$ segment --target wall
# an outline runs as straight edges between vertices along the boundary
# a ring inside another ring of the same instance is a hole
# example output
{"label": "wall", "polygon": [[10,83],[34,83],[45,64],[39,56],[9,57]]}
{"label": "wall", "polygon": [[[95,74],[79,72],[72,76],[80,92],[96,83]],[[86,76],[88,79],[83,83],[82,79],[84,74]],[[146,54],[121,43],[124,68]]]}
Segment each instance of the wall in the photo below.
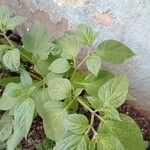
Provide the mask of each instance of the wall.
{"label": "wall", "polygon": [[17,14],[24,15],[29,19],[26,24],[18,29],[19,32],[28,28],[34,23],[34,20],[39,20],[45,23],[52,32],[55,37],[62,35],[64,31],[68,30],[73,29],[76,25],[84,22],[89,24],[94,27],[95,31],[101,33],[97,42],[98,43],[103,40],[113,38],[121,41],[129,46],[137,54],[134,58],[129,60],[120,66],[115,66],[104,64],[104,66],[119,74],[126,73],[128,74],[131,83],[130,88],[134,96],[138,97],[138,103],[148,109],[150,108],[150,33],[150,0],[0,0],[0,4],[3,4],[9,6],[9,8]]}

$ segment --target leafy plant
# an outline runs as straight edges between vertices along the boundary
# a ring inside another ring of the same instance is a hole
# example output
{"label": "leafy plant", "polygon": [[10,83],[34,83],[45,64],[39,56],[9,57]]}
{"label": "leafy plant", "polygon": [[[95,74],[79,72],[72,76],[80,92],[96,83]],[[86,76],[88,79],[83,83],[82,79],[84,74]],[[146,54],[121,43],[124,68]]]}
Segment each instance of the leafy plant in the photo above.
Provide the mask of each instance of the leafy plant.
{"label": "leafy plant", "polygon": [[[29,131],[35,112],[42,117],[45,133],[48,138],[55,141],[55,145],[53,150],[144,150],[144,144],[142,134],[135,122],[129,117],[124,114],[120,114],[116,109],[123,104],[127,98],[129,83],[126,75],[116,76],[108,71],[101,69],[101,62],[105,61],[109,63],[119,64],[123,62],[134,55],[131,49],[116,40],[108,40],[104,41],[93,51],[93,44],[96,39],[98,34],[94,32],[90,26],[83,24],[78,26],[75,32],[71,34],[65,34],[58,39],[54,39],[45,26],[39,22],[31,29],[23,34],[22,40],[23,46],[18,45],[6,36],[6,31],[9,29],[14,29],[15,26],[20,24],[24,19],[21,17],[16,17],[10,18],[10,13],[4,6],[0,6],[1,11],[0,16],[1,43],[0,48],[1,59],[0,60],[2,68],[10,71],[15,71],[19,76],[1,79],[1,84],[5,86],[4,91],[0,100],[0,109],[5,111],[5,117],[2,117],[0,121],[0,143],[5,142],[8,150],[14,150],[23,138],[27,138]],[[87,54],[78,64],[77,57],[83,47],[87,49]],[[20,59],[24,62],[26,61],[34,66],[34,71],[27,71]],[[88,72],[81,72],[79,68],[83,65],[86,65]],[[80,113],[79,108],[91,114],[88,116]],[[100,123],[97,124],[98,128],[95,128],[95,120],[99,120]],[[38,145],[38,147],[43,149],[42,145]]]}

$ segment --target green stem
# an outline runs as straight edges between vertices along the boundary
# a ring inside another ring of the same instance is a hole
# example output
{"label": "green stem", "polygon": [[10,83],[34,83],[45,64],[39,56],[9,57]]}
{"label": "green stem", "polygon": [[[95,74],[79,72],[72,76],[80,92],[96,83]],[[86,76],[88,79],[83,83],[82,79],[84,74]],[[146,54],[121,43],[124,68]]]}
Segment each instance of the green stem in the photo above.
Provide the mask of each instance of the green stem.
{"label": "green stem", "polygon": [[80,104],[85,108],[92,113],[95,113],[90,107],[83,102],[81,98],[79,98],[77,99]]}
{"label": "green stem", "polygon": [[74,71],[71,77],[71,80],[73,78],[76,72],[80,67],[81,66],[82,66],[85,61],[86,61],[89,56],[90,52],[90,49],[88,49],[87,56],[76,66]]}
{"label": "green stem", "polygon": [[31,72],[28,72],[31,76],[41,81],[41,78]]}

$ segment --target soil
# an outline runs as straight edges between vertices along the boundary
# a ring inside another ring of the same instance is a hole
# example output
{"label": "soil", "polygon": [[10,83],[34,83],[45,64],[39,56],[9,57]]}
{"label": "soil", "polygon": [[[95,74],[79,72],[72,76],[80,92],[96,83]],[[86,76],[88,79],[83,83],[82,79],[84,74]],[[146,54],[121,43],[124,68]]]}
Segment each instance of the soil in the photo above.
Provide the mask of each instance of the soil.
{"label": "soil", "polygon": [[[142,111],[138,110],[133,106],[126,102],[120,107],[118,109],[120,113],[124,113],[128,115],[133,118],[140,128],[143,134],[144,140],[149,141],[149,148],[146,149],[149,150],[150,150],[150,118],[147,117]],[[27,139],[23,139],[20,145],[21,146],[23,150],[33,150],[35,149],[35,145],[41,143],[41,142],[45,137],[44,131],[43,129],[42,120],[40,117],[36,117],[33,122],[29,133]],[[7,34],[8,37],[13,41],[21,44],[21,37],[16,34],[12,34],[14,33],[12,31],[8,31]],[[78,112],[84,114],[89,118],[90,117],[90,113],[82,109],[80,106]],[[8,71],[4,71],[0,70],[0,78],[4,78],[3,77],[8,75]],[[95,122],[94,126],[96,129],[99,123],[99,122],[95,117]],[[0,88],[0,96],[2,93],[4,88],[1,85]],[[25,67],[29,69],[31,66],[32,69],[32,66],[27,65],[29,64],[24,63]],[[9,74],[9,76],[16,76],[16,74],[14,73]],[[0,112],[1,115],[4,112]],[[92,134],[88,136],[92,136]]]}

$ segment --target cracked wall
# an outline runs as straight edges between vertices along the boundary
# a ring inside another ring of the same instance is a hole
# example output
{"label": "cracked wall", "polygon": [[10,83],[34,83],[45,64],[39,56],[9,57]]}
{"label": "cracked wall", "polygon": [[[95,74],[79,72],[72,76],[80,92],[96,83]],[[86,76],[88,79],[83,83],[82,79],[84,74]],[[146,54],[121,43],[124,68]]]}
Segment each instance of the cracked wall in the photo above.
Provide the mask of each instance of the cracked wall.
{"label": "cracked wall", "polygon": [[150,41],[150,4],[149,0],[85,0],[0,0],[0,4],[3,4],[9,6],[9,8],[17,14],[24,15],[29,19],[24,25],[18,29],[19,32],[28,28],[33,25],[35,20],[39,20],[45,23],[48,27],[55,37],[62,35],[65,31],[73,29],[77,24],[83,23],[87,23],[91,25],[100,35],[97,44],[103,40],[112,38],[121,41],[129,46],[137,55],[120,66],[116,65],[112,65],[104,64],[104,67],[111,69],[112,71],[120,74],[127,73],[129,77],[131,83],[130,88],[133,94],[138,97],[140,104],[144,102],[145,107],[150,108],[150,44],[149,39]]}

